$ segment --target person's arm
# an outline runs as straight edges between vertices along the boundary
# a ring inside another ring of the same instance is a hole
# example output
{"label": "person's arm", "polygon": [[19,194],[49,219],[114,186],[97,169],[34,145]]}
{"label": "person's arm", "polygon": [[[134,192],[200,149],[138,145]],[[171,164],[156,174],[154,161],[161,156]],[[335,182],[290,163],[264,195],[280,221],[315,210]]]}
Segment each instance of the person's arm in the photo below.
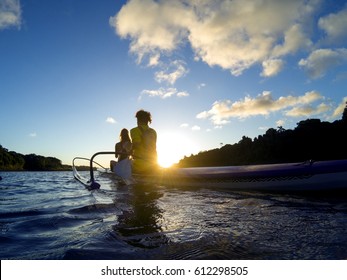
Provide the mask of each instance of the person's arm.
{"label": "person's arm", "polygon": [[120,148],[120,143],[116,143],[115,148],[115,157],[117,158],[121,155],[119,153],[121,149]]}

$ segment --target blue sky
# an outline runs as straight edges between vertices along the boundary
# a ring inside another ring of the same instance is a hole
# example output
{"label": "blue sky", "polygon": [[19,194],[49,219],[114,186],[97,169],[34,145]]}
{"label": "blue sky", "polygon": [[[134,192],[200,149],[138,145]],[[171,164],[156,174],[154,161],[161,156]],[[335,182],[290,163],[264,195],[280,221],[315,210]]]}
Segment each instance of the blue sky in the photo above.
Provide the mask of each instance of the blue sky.
{"label": "blue sky", "polygon": [[161,161],[175,161],[186,155],[238,142],[244,135],[253,138],[264,133],[268,128],[281,126],[291,130],[301,119],[318,118],[326,122],[340,119],[347,96],[347,1],[299,0],[284,1],[270,0],[219,0],[215,1],[197,0],[136,0],[122,1],[62,0],[58,1],[36,0],[0,0],[0,68],[1,126],[0,143],[3,147],[25,154],[32,153],[56,157],[69,165],[75,156],[89,157],[97,151],[112,150],[122,128],[131,128],[136,125],[135,112],[140,109],[151,111],[153,118],[152,127],[158,131],[158,150]]}

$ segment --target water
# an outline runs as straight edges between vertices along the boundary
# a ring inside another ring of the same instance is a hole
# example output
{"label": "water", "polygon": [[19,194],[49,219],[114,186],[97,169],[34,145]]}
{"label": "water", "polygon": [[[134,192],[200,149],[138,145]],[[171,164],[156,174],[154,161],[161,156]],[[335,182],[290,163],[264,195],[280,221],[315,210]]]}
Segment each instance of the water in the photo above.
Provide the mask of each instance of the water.
{"label": "water", "polygon": [[72,172],[0,172],[3,179],[0,183],[0,227],[1,259],[282,259],[347,259],[347,197],[309,197],[301,195],[294,195],[248,192],[236,192],[203,188],[190,188],[136,185],[128,187],[115,185],[110,178],[99,175],[98,179],[102,186],[100,190],[89,191],[72,178]]}

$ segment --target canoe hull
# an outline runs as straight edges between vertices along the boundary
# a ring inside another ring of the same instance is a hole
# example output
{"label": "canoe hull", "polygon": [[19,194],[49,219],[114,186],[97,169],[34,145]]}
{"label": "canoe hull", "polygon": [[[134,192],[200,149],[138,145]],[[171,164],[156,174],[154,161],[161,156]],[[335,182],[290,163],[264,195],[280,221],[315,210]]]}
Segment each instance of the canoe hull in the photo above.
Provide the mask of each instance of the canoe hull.
{"label": "canoe hull", "polygon": [[163,178],[155,177],[151,177],[135,176],[135,182],[146,184],[156,184],[166,186],[181,187],[179,186],[194,187],[198,187],[221,188],[237,190],[248,190],[291,191],[309,191],[318,190],[316,191],[326,190],[347,189],[347,172],[338,172],[340,173],[321,174],[303,177],[277,178],[240,179],[230,179],[226,178],[222,179],[212,179],[198,180],[186,178],[162,177]]}
{"label": "canoe hull", "polygon": [[307,191],[342,190],[347,189],[347,160],[338,160],[340,161],[313,162],[286,164],[253,165],[245,166],[237,166],[215,167],[192,168],[164,169],[155,175],[133,175],[137,183],[156,184],[167,186],[175,186],[223,188],[237,190],[258,190],[281,191]]}

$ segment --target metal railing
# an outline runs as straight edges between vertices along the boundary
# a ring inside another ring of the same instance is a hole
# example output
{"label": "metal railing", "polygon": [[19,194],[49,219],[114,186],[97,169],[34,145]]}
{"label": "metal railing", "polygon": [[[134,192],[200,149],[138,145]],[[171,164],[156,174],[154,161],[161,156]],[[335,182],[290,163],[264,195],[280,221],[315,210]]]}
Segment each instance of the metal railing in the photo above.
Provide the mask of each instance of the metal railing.
{"label": "metal railing", "polygon": [[[97,156],[102,155],[115,155],[115,151],[104,151],[102,152],[98,152],[93,155],[90,159],[82,157],[76,157],[73,159],[72,166],[74,177],[77,180],[84,185],[89,189],[96,189],[100,188],[100,184],[95,181],[94,170],[94,164],[95,164],[107,171],[107,168],[106,168],[94,160]],[[88,180],[82,177],[78,172],[75,163],[76,160],[85,160],[89,161],[89,167],[90,179]]]}

